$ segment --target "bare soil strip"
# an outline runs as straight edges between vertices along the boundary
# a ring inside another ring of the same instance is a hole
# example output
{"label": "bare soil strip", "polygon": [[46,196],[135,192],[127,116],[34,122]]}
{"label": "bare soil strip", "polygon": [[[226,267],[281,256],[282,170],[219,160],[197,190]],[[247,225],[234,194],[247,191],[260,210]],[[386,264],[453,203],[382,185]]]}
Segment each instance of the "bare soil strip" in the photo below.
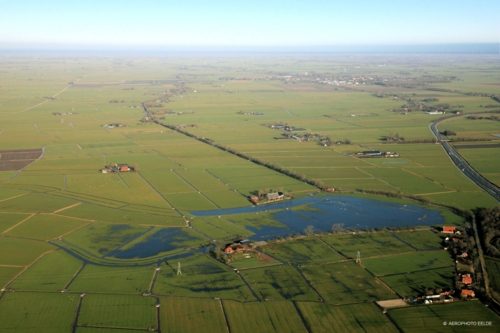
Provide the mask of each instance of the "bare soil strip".
{"label": "bare soil strip", "polygon": [[82,202],[77,202],[79,203],[76,203],[72,205],[62,208],[53,212],[55,214],[56,214],[62,211],[78,206],[82,204]]}

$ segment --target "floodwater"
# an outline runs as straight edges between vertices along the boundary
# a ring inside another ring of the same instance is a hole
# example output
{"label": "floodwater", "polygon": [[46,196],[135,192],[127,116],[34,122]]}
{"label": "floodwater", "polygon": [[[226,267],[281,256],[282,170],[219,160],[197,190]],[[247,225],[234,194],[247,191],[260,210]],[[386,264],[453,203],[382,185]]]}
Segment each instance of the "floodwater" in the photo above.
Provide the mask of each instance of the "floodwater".
{"label": "floodwater", "polygon": [[154,256],[160,253],[178,249],[182,244],[184,242],[192,240],[197,240],[198,238],[192,236],[183,231],[182,228],[165,228],[157,231],[149,236],[141,242],[133,245],[129,249],[113,251],[112,256],[120,259],[143,258]]}
{"label": "floodwater", "polygon": [[[283,202],[277,204],[222,210],[191,212],[194,216],[206,216],[250,213],[273,209],[272,217],[283,226],[268,226],[262,225],[258,227],[247,226],[246,228],[255,234],[250,238],[257,241],[303,233],[305,228],[312,224],[315,231],[324,232],[331,232],[333,224],[339,223],[344,224],[344,228],[361,230],[385,227],[397,227],[445,224],[445,220],[440,212],[413,205],[404,205],[354,197],[336,197],[330,196],[323,198],[314,197]],[[293,210],[289,209],[300,205],[306,205],[310,209],[302,210]]]}

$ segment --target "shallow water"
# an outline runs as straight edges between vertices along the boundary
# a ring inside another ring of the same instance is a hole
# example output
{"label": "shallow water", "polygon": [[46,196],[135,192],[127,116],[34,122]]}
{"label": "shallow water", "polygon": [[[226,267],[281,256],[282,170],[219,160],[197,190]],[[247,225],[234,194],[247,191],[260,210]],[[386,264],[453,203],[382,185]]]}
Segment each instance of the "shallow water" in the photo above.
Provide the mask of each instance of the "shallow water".
{"label": "shallow water", "polygon": [[178,249],[183,242],[193,240],[197,240],[198,238],[189,235],[180,228],[164,228],[166,229],[161,229],[149,236],[141,242],[136,244],[129,248],[124,250],[119,250],[113,253],[113,257],[121,259],[144,258],[154,256],[160,253]]}
{"label": "shallow water", "polygon": [[[316,231],[330,232],[333,224],[343,223],[345,228],[349,228],[363,230],[368,228],[395,227],[443,224],[444,219],[440,212],[423,208],[418,206],[397,204],[367,199],[348,197],[336,197],[331,196],[323,198],[308,198],[284,202],[276,204],[258,206],[254,208],[248,207],[225,210],[219,210],[196,212],[190,212],[196,216],[207,216],[259,212],[259,211],[281,209],[271,215],[284,226],[280,227],[272,226],[259,226],[259,228],[247,226],[246,228],[255,233],[251,238],[255,240],[263,240],[278,237],[284,237],[303,232],[307,226],[312,225]],[[287,210],[285,209],[306,204],[313,210]]]}

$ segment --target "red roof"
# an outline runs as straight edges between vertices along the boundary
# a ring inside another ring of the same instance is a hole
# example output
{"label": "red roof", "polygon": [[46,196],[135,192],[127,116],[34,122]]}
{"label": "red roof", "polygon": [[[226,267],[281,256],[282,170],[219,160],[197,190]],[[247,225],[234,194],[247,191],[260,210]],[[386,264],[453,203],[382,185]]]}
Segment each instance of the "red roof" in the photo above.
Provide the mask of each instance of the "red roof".
{"label": "red roof", "polygon": [[472,278],[468,276],[464,276],[463,278],[462,276],[462,283],[465,284],[472,284]]}
{"label": "red roof", "polygon": [[443,229],[443,233],[454,233],[455,231],[455,227],[451,226],[444,226]]}
{"label": "red roof", "polygon": [[474,297],[475,295],[474,291],[473,290],[469,290],[466,289],[462,290],[461,291],[461,295],[464,296],[469,296]]}
{"label": "red roof", "polygon": [[121,168],[120,166],[120,171],[129,171],[129,167],[127,166],[122,166]]}

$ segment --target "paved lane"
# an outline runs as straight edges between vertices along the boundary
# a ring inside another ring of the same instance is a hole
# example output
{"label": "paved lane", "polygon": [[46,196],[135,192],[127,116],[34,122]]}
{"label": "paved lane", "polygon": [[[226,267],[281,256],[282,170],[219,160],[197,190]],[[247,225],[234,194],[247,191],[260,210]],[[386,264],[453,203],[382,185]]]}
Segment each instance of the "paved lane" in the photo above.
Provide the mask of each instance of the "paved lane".
{"label": "paved lane", "polygon": [[449,142],[443,141],[447,139],[438,131],[437,125],[443,120],[459,116],[453,116],[451,117],[443,118],[435,121],[431,123],[429,127],[434,136],[440,141],[443,148],[447,153],[450,158],[453,162],[459,169],[462,173],[486,192],[498,201],[500,201],[500,188],[486,179],[479,173],[469,165],[465,159],[461,156]]}

